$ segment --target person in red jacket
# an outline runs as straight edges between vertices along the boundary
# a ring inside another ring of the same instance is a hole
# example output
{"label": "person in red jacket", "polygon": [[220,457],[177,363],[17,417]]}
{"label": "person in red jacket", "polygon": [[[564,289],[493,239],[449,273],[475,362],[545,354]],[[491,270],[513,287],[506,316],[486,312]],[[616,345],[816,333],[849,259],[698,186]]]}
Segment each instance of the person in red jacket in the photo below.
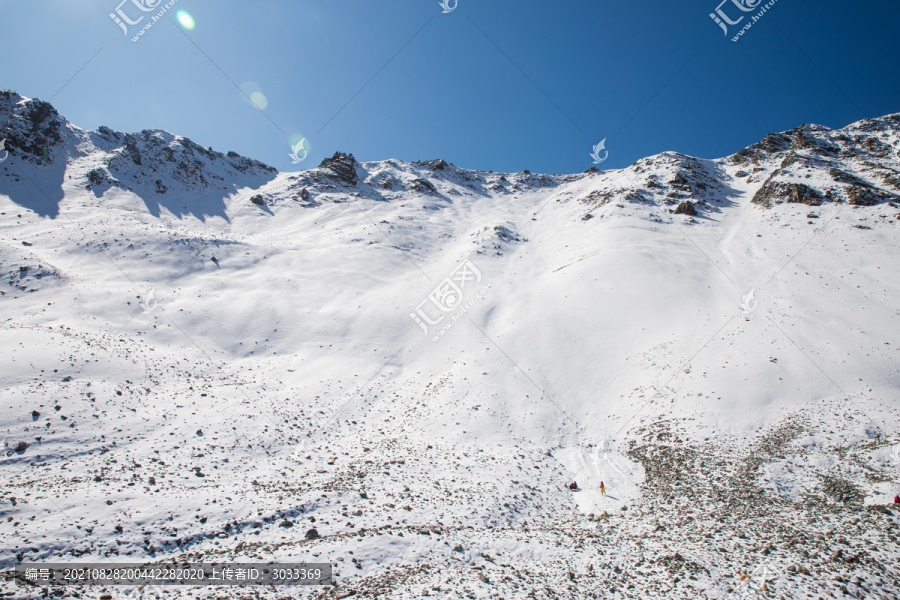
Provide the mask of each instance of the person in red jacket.
{"label": "person in red jacket", "polygon": [[895,495],[894,502],[896,504],[900,504],[900,495]]}
{"label": "person in red jacket", "polygon": [[573,482],[568,486],[570,490],[574,490],[573,491],[578,489],[578,487],[576,482]]}

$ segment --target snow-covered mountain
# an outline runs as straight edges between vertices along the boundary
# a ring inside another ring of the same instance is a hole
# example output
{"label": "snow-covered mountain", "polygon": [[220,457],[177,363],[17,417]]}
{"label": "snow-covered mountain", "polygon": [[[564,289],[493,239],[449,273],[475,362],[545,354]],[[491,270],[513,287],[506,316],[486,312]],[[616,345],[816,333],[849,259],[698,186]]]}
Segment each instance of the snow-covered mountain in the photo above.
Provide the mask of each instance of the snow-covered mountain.
{"label": "snow-covered mountain", "polygon": [[[773,134],[729,157],[710,161],[667,151],[622,169],[558,175],[469,171],[440,160],[360,162],[339,152],[316,168],[292,174],[164,132],[85,131],[67,121],[47,103],[4,90],[0,95],[0,275],[0,427],[7,451],[0,469],[0,561],[6,569],[20,561],[319,560],[335,564],[337,585],[327,590],[290,588],[290,597],[724,598],[824,596],[898,597],[897,510],[886,506],[900,489],[900,114],[857,122],[839,130],[811,125]],[[230,589],[159,591],[163,597],[235,597]],[[155,592],[84,587],[80,598]],[[285,592],[255,588],[240,593],[278,599]],[[17,598],[29,591],[8,581],[3,586]]]}

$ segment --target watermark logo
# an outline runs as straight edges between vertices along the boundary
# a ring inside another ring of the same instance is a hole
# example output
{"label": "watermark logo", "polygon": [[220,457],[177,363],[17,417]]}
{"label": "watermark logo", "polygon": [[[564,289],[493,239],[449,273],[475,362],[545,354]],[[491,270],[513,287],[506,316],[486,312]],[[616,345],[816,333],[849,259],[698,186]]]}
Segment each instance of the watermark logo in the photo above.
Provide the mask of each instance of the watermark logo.
{"label": "watermark logo", "polygon": [[[429,333],[429,326],[438,325],[449,315],[443,313],[451,313],[457,310],[456,314],[450,315],[450,321],[443,326],[436,336],[431,339],[436,340],[442,335],[474,305],[476,299],[484,295],[490,286],[483,288],[477,293],[476,297],[463,304],[463,298],[465,290],[479,284],[482,280],[482,274],[467,258],[455,268],[449,277],[440,282],[428,296],[416,307],[415,312],[410,313],[410,318],[420,326],[427,337]],[[432,318],[423,307],[429,302],[439,310],[436,318]]]}
{"label": "watermark logo", "polygon": [[615,452],[615,441],[611,439],[605,439],[598,445],[593,448],[591,452],[592,461],[594,464],[598,464],[602,461],[609,461],[610,453]]}
{"label": "watermark logo", "polygon": [[[594,164],[599,164],[603,162],[608,158],[609,152],[605,148],[606,137],[594,146],[593,147],[593,152],[589,154],[593,160]],[[598,155],[601,151],[605,152],[602,158]]]}
{"label": "watermark logo", "polygon": [[745,13],[753,11],[758,7],[762,0],[723,0],[718,6],[714,12],[710,13],[710,17],[723,29],[724,35],[728,36],[728,29],[727,25],[733,26],[739,24],[744,18],[743,14],[737,20],[731,20],[728,15],[722,7],[726,4],[730,2],[736,6],[741,11]]}
{"label": "watermark logo", "polygon": [[1,157],[0,159],[0,163],[4,162],[8,157],[8,151],[6,151],[5,146],[6,138],[2,138],[4,139],[0,139],[0,149],[3,153],[2,159]]}
{"label": "watermark logo", "polygon": [[[146,18],[150,18],[132,38],[131,42],[137,42],[143,34],[153,26],[178,0],[171,0],[162,6],[163,0],[123,0],[109,16],[122,30],[124,35],[129,36],[129,26],[139,26]],[[159,11],[152,16],[148,14],[155,11]],[[132,19],[131,14],[138,18]],[[124,9],[128,5],[128,12]]]}
{"label": "watermark logo", "polygon": [[124,35],[128,36],[128,25],[136,25],[145,19],[143,15],[133,21],[121,7],[130,2],[139,10],[145,13],[152,12],[163,0],[123,0],[109,16],[118,25],[122,28]]}
{"label": "watermark logo", "polygon": [[153,311],[157,306],[157,302],[155,296],[155,290],[150,290],[148,294],[141,298],[140,305],[145,313],[149,313]]}
{"label": "watermark logo", "polygon": [[452,0],[452,6],[450,0],[442,0],[439,4],[443,10],[443,14],[449,13],[453,11],[457,8],[458,4],[458,0]]}
{"label": "watermark logo", "polygon": [[309,454],[314,445],[311,439],[305,439],[297,444],[292,452],[291,457],[294,461],[299,461],[305,459]]}
{"label": "watermark logo", "polygon": [[757,598],[768,598],[771,592],[775,592],[775,587],[784,574],[784,568],[774,563],[765,563],[756,567],[751,573],[742,575],[734,589],[726,598],[726,600],[751,600]]}
{"label": "watermark logo", "polygon": [[740,306],[745,314],[749,314],[756,309],[758,304],[754,297],[755,288],[748,291],[750,292],[743,297],[743,301]]}
{"label": "watermark logo", "polygon": [[306,141],[305,138],[301,138],[296,144],[294,144],[289,155],[292,160],[292,164],[298,164],[302,162],[307,158],[308,154],[308,150],[306,150],[304,145]]}
{"label": "watermark logo", "polygon": [[[739,25],[749,16],[748,20],[732,39],[734,43],[761,18],[766,11],[774,5],[777,0],[770,0],[763,6],[763,0],[723,0],[709,16],[723,31],[724,36],[729,36],[729,27]],[[747,15],[741,13],[750,13],[759,10],[756,15]],[[731,16],[738,17],[732,20]]]}
{"label": "watermark logo", "polygon": [[893,447],[891,455],[895,463],[900,464],[900,444],[898,444]]}

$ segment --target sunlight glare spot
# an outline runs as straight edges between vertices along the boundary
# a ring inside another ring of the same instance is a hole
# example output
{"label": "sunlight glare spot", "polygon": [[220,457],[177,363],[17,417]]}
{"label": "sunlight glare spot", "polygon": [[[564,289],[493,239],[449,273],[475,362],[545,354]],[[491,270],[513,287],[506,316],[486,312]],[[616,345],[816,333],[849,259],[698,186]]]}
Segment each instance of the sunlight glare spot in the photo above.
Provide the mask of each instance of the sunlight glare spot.
{"label": "sunlight glare spot", "polygon": [[183,10],[179,10],[176,14],[176,17],[178,21],[185,29],[189,30],[193,30],[196,24],[194,19],[188,12]]}
{"label": "sunlight glare spot", "polygon": [[266,96],[262,92],[253,92],[250,96],[251,101],[260,109],[262,110],[266,108],[268,103]]}

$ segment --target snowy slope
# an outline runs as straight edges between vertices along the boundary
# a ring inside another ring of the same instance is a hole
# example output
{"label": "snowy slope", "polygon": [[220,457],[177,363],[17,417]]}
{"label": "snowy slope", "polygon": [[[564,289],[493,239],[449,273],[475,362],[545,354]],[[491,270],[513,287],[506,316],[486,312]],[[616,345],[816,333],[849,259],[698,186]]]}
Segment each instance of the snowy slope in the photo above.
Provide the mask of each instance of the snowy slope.
{"label": "snowy slope", "polygon": [[[900,490],[900,395],[898,233],[900,226],[900,114],[852,124],[838,131],[812,125],[770,136],[730,157],[710,161],[667,151],[623,169],[561,176],[464,170],[443,161],[362,163],[340,152],[317,168],[292,174],[161,131],[82,131],[40,101],[0,91],[0,132],[9,155],[0,165],[0,407],[0,435],[6,439],[0,520],[0,560],[6,569],[20,560],[226,558],[332,561],[339,575],[335,590],[292,590],[292,594],[478,597],[587,597],[601,590],[612,597],[724,597],[759,589],[741,577],[774,560],[795,570],[779,579],[778,589],[824,593],[842,585],[882,586],[885,598],[898,594],[896,516],[865,508],[886,503]],[[849,561],[830,559],[840,542],[827,532],[843,531]],[[303,539],[311,526],[323,537]],[[574,479],[582,491],[563,490]]]}

